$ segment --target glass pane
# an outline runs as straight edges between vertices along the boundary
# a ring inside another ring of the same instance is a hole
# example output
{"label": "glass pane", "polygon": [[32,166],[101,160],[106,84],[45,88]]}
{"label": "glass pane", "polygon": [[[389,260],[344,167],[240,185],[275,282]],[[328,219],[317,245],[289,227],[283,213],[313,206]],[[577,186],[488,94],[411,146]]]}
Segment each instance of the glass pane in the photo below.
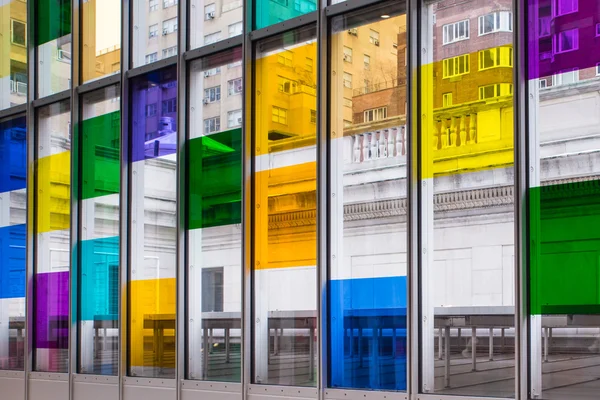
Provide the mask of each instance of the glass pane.
{"label": "glass pane", "polygon": [[0,110],[25,103],[27,94],[27,4],[26,0],[5,0],[0,5],[0,37],[2,37],[2,42],[0,42]]}
{"label": "glass pane", "polygon": [[[429,393],[491,397],[515,397],[514,308],[514,228],[513,196],[514,174],[514,131],[512,87],[513,77],[512,62],[485,69],[479,69],[479,53],[488,50],[511,54],[513,33],[497,31],[478,37],[479,17],[501,10],[511,10],[511,1],[492,2],[477,0],[468,0],[459,4],[445,1],[433,1],[422,4],[422,80],[421,84],[422,110],[421,160],[423,197],[420,216],[423,232],[421,237],[422,331],[421,343],[422,361],[422,391]],[[460,40],[444,44],[442,31],[453,31],[459,35]],[[454,75],[443,74],[443,65],[454,63]],[[452,102],[444,107],[443,96],[452,96]]]}
{"label": "glass pane", "polygon": [[85,82],[120,72],[121,42],[121,0],[88,0],[82,2],[81,8],[82,22],[82,52],[81,56],[82,60],[81,79]]}
{"label": "glass pane", "polygon": [[133,16],[132,47],[132,66],[136,67],[147,64],[166,58],[177,55],[177,44],[178,20],[177,9],[178,0],[133,0],[132,8]]}
{"label": "glass pane", "polygon": [[68,100],[41,108],[37,113],[36,148],[36,192],[35,196],[36,218],[34,294],[34,370],[42,372],[68,372],[69,304],[70,232],[71,139],[70,105]]}
{"label": "glass pane", "polygon": [[[242,137],[241,48],[231,51],[192,63],[190,69],[190,124],[188,150],[188,217],[187,221],[188,237],[188,270],[189,378],[194,379],[241,382],[241,309],[242,267],[241,238],[242,154]],[[206,96],[207,91],[216,92],[215,88],[219,88],[220,99],[211,101]],[[205,71],[220,67],[220,74],[205,76]]]}
{"label": "glass pane", "polygon": [[26,261],[25,247],[26,243],[26,208],[27,204],[26,181],[27,170],[26,149],[26,121],[24,116],[0,122],[0,206],[2,210],[0,218],[0,369],[23,370],[24,366],[25,305]]}
{"label": "glass pane", "polygon": [[243,30],[243,15],[242,0],[226,0],[222,1],[210,0],[190,0],[191,4],[190,27],[190,48],[192,49],[230,38],[242,34]]}
{"label": "glass pane", "polygon": [[597,226],[600,221],[600,165],[598,161],[600,146],[597,139],[600,123],[600,104],[598,94],[600,90],[600,37],[600,3],[596,1],[557,1],[558,14],[549,2],[527,0],[531,21],[547,21],[555,37],[578,28],[578,45],[560,54],[553,46],[553,37],[534,25],[529,25],[529,88],[530,92],[528,112],[530,157],[529,180],[530,221],[529,264],[530,390],[532,397],[543,399],[560,399],[589,400],[598,398],[598,380],[600,376],[600,296],[599,273],[600,237]]}
{"label": "glass pane", "polygon": [[36,33],[35,44],[37,48],[37,97],[43,97],[66,90],[71,88],[71,65],[72,53],[71,30],[71,0],[38,0],[36,4]]}
{"label": "glass pane", "polygon": [[256,0],[255,5],[255,19],[254,28],[259,29],[281,22],[315,11],[317,6],[317,0]]}
{"label": "glass pane", "polygon": [[[316,30],[314,26],[261,41],[257,44],[256,61],[256,80],[254,140],[254,209],[254,311],[254,383],[315,386],[315,357],[317,320],[316,313],[316,123],[311,120],[311,111],[316,110],[317,55]],[[288,86],[281,85],[281,79],[290,82]]]}
{"label": "glass pane", "polygon": [[78,247],[80,256],[78,272],[79,373],[117,375],[118,354],[119,238],[120,140],[120,86],[112,86],[103,90],[82,96],[82,118],[79,142],[81,149],[79,164],[81,184],[79,197],[81,202],[80,216],[81,224]]}
{"label": "glass pane", "polygon": [[[330,127],[332,195],[330,281],[330,313],[329,328],[331,387],[389,390],[406,390],[406,315],[407,299],[406,170],[406,18],[401,1],[334,18],[331,47],[331,123]],[[369,57],[366,65],[361,59],[347,60],[344,49]],[[349,88],[344,85],[342,72],[351,74],[359,85]],[[369,40],[369,30],[381,32],[377,46]],[[356,31],[356,36],[348,33],[351,29]],[[374,213],[368,210],[382,210]]]}
{"label": "glass pane", "polygon": [[133,376],[175,378],[176,252],[176,218],[177,116],[176,109],[177,91],[176,68],[168,68],[137,78],[132,82],[131,101],[131,200],[130,231],[131,251],[130,280],[129,373]]}

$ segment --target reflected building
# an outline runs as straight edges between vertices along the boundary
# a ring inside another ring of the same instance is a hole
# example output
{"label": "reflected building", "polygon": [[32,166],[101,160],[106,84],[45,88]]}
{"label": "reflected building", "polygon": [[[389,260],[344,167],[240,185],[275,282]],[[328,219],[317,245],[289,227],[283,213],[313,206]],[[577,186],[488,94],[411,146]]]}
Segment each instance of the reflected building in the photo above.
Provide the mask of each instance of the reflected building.
{"label": "reflected building", "polygon": [[0,23],[3,27],[7,27],[5,34],[0,37],[0,91],[3,95],[0,98],[0,110],[21,104],[26,103],[27,89],[27,1],[16,0],[15,1],[3,2],[0,6]]}

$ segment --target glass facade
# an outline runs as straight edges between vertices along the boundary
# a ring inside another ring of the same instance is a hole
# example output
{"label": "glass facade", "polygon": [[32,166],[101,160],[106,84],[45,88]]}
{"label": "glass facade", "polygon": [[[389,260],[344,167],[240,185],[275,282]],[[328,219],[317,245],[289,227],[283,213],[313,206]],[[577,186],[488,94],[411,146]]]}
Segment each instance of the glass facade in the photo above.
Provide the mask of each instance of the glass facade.
{"label": "glass facade", "polygon": [[600,0],[431,0],[427,1],[261,0],[0,0],[0,231],[0,395],[20,400],[25,387],[28,400],[135,399],[289,399],[446,400],[451,399],[596,400],[600,379],[600,235],[596,230],[600,209]]}

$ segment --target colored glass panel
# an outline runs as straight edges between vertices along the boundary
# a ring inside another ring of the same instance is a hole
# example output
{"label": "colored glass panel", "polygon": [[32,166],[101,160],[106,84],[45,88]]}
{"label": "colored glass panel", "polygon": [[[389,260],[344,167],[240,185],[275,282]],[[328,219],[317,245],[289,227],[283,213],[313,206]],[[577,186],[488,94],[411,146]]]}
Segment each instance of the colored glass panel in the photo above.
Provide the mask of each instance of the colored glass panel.
{"label": "colored glass panel", "polygon": [[36,40],[36,45],[40,45],[67,35],[71,33],[71,0],[39,0],[36,4],[37,13]]}
{"label": "colored glass panel", "polygon": [[192,379],[231,382],[241,382],[241,357],[242,239],[241,223],[242,203],[242,142],[241,47],[192,62],[190,66],[190,76],[189,139],[186,150],[188,155],[187,180],[188,217],[187,221],[188,299],[188,377]]}
{"label": "colored glass panel", "polygon": [[[420,162],[422,199],[420,204],[422,233],[420,239],[421,259],[422,321],[421,333],[422,391],[428,393],[485,397],[515,397],[515,358],[514,347],[497,348],[496,344],[514,340],[514,210],[513,205],[514,159],[513,65],[511,58],[513,40],[511,2],[503,1],[492,3],[482,0],[470,0],[460,5],[443,1],[423,3],[421,10],[423,21],[429,21],[422,28],[421,81],[419,91],[421,98]],[[483,361],[495,369],[495,385],[480,385],[492,376],[484,370]],[[479,318],[486,321],[503,321],[484,326],[472,323]],[[453,325],[454,317],[466,322]],[[450,96],[451,104],[443,101]]]}
{"label": "colored glass panel", "polygon": [[71,85],[71,65],[72,51],[71,28],[71,0],[41,0],[36,3],[36,30],[35,44],[37,48],[37,97],[43,97],[69,89]]}
{"label": "colored glass panel", "polygon": [[192,49],[208,45],[243,34],[243,2],[240,0],[225,0],[221,2],[213,0],[190,0],[190,48]]}
{"label": "colored glass panel", "polygon": [[120,113],[119,108],[120,86],[111,86],[102,90],[84,95],[82,99],[83,104],[79,143],[81,150],[79,173],[81,177],[80,195],[81,207],[80,216],[82,228],[79,233],[78,249],[80,258],[77,262],[78,289],[79,361],[78,367],[79,373],[89,373],[99,375],[116,375],[118,368],[118,353],[119,333],[118,329],[119,297],[119,229],[120,223],[119,202],[120,180]]}
{"label": "colored glass panel", "polygon": [[130,240],[131,244],[129,336],[128,342],[130,354],[129,374],[134,376],[174,378],[175,371],[176,237],[176,204],[177,132],[176,123],[177,93],[176,68],[169,68],[136,78],[132,84],[130,107],[131,117],[131,182]]}
{"label": "colored glass panel", "polygon": [[316,68],[317,52],[315,27],[311,26],[261,41],[257,45],[255,77],[256,88],[254,100],[255,107],[253,137],[254,176],[252,209],[254,213],[253,239],[254,293],[253,313],[254,328],[254,370],[253,382],[267,384],[312,386],[316,384],[315,354],[317,317],[316,312],[316,134]]}
{"label": "colored glass panel", "polygon": [[300,16],[317,10],[317,4],[315,0],[258,0],[253,3],[255,7],[255,18],[254,29],[259,29]]}
{"label": "colored glass panel", "polygon": [[600,270],[599,261],[600,239],[596,231],[600,214],[597,158],[600,151],[597,141],[600,111],[598,95],[600,80],[598,76],[600,3],[596,1],[547,1],[529,0],[526,4],[530,22],[527,33],[529,93],[528,116],[529,163],[529,220],[527,225],[529,237],[529,327],[530,393],[537,398],[548,399],[569,396],[584,400],[597,398],[597,391],[593,383],[600,375],[595,364],[600,346],[596,320],[600,311]]}
{"label": "colored glass panel", "polygon": [[26,279],[25,275],[26,261],[25,247],[26,241],[26,201],[27,197],[26,188],[26,121],[24,116],[0,122],[0,207],[2,211],[0,215],[0,370],[23,370],[24,366],[25,296],[25,287]]}
{"label": "colored glass panel", "polygon": [[85,82],[120,72],[121,44],[121,0],[88,0],[81,3],[82,29],[82,59],[81,80]]}
{"label": "colored glass panel", "polygon": [[42,372],[68,372],[68,333],[70,324],[68,318],[69,298],[70,240],[70,197],[71,173],[70,156],[71,152],[70,113],[69,101],[47,105],[37,111],[36,150],[36,166],[35,171],[36,187],[35,200],[36,212],[34,281],[34,310],[35,314],[34,349],[34,370]]}
{"label": "colored glass panel", "polygon": [[[406,223],[401,205],[406,201],[406,146],[408,141],[406,126],[406,20],[401,3],[390,3],[337,17],[333,21],[331,71],[331,122],[329,135],[331,146],[332,215],[331,258],[329,266],[329,337],[330,387],[378,390],[406,390],[407,370],[406,362],[407,248]],[[366,56],[358,61],[347,54],[362,54]],[[353,76],[351,88],[344,76]],[[390,16],[382,20],[381,15]]]}
{"label": "colored glass panel", "polygon": [[196,229],[241,223],[241,128],[205,136],[191,140],[189,144],[190,158],[190,196],[189,229]]}
{"label": "colored glass panel", "polygon": [[133,0],[132,3],[131,13],[133,25],[137,28],[133,31],[131,53],[132,67],[136,67],[174,56],[178,55],[178,0]]}
{"label": "colored glass panel", "polygon": [[0,110],[25,103],[27,94],[27,2],[18,0],[4,1],[0,3]]}

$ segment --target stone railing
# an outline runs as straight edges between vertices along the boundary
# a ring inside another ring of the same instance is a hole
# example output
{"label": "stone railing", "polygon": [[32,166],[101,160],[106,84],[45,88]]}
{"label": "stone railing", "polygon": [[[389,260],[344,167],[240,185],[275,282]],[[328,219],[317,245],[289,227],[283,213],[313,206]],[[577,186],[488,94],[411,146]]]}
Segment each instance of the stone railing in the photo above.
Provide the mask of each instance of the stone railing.
{"label": "stone railing", "polygon": [[396,127],[388,128],[375,131],[358,134],[352,136],[353,146],[352,163],[359,163],[381,159],[399,157],[406,155],[406,125]]}

